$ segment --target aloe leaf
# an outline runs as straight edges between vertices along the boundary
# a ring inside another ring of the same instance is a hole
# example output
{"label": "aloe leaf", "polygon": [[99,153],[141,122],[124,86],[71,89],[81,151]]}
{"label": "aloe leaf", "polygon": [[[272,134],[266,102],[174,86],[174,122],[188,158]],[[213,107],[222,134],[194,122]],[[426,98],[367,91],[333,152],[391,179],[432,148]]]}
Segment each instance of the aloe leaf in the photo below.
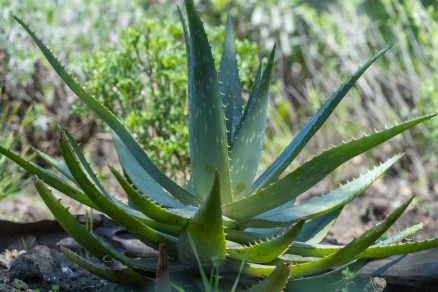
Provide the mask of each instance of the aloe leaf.
{"label": "aloe leaf", "polygon": [[24,28],[34,41],[48,61],[60,77],[71,90],[94,112],[117,134],[144,170],[146,172],[157,182],[170,193],[174,195],[183,196],[189,198],[193,197],[193,195],[183,188],[178,185],[163,173],[151,160],[132,136],[115,115],[84,89],[79,84],[66,70],[46,46],[22,20],[14,16],[17,22]]}
{"label": "aloe leaf", "polygon": [[159,249],[159,256],[157,266],[155,289],[156,292],[171,292],[171,285],[169,272],[168,265],[168,259],[166,247],[164,244],[160,244]]}
{"label": "aloe leaf", "polygon": [[208,195],[214,179],[214,172],[218,171],[221,178],[221,197],[224,202],[230,202],[232,197],[229,174],[228,151],[224,111],[219,89],[218,79],[211,50],[203,25],[195,8],[192,0],[186,0],[185,3],[190,34],[190,58],[188,82],[189,91],[189,134],[190,154],[194,187],[197,196],[204,198]]}
{"label": "aloe leaf", "polygon": [[[63,130],[61,133],[60,147],[66,163],[74,177],[83,190],[87,190],[87,194],[92,201],[105,213],[113,219],[122,225],[130,232],[138,237],[142,241],[152,247],[158,248],[158,243],[165,243],[170,247],[174,246],[173,241],[169,238],[161,235],[130,214],[115,201],[112,197],[105,193],[102,193],[94,183],[90,180],[79,159],[69,143]],[[156,222],[151,219],[151,223]]]}
{"label": "aloe leaf", "polygon": [[125,264],[140,269],[152,272],[155,270],[156,264],[150,265],[144,260],[137,260],[129,258],[108,245],[100,241],[87,230],[83,225],[78,222],[76,218],[69,213],[69,212],[41,181],[37,180],[34,183],[39,194],[51,212],[65,231],[80,245],[96,257],[101,260],[106,256],[109,256],[116,259]]}
{"label": "aloe leaf", "polygon": [[226,216],[237,221],[246,221],[259,214],[280,206],[295,198],[309,189],[339,166],[350,159],[364,152],[373,148],[400,133],[410,128],[435,116],[437,114],[431,114],[408,121],[370,135],[366,135],[359,139],[355,139],[350,142],[341,144],[323,152],[273,184],[258,192],[238,201],[225,205],[223,209]]}
{"label": "aloe leaf", "polygon": [[391,48],[391,46],[387,46],[378,52],[362,66],[343,84],[334,92],[330,98],[326,100],[322,107],[311,117],[299,133],[295,136],[291,142],[276,159],[257,179],[245,193],[248,194],[255,192],[275,181],[281,174],[285,170],[301,151],[313,135],[318,131],[351,88],[360,77],[375,61]]}
{"label": "aloe leaf", "polygon": [[165,223],[178,225],[182,226],[186,225],[189,217],[185,217],[175,214],[174,211],[161,207],[151,200],[137,191],[118,171],[111,167],[109,168],[114,175],[130,200],[135,204],[136,208],[148,217],[157,221]]}
{"label": "aloe leaf", "polygon": [[290,229],[282,234],[273,238],[260,242],[246,246],[231,247],[227,248],[227,253],[230,258],[237,259],[243,259],[246,254],[248,262],[261,263],[267,263],[272,261],[285,252],[286,252],[293,241],[299,233],[304,224],[305,220],[301,220]]}
{"label": "aloe leaf", "polygon": [[231,16],[229,14],[227,17],[224,41],[219,73],[218,74],[220,89],[223,104],[226,105],[225,112],[227,135],[228,145],[231,145],[231,141],[235,130],[239,122],[242,112],[242,102],[240,82],[235,49],[234,44],[234,34]]}
{"label": "aloe leaf", "polygon": [[251,292],[256,292],[277,291],[282,291],[286,285],[288,281],[291,268],[291,264],[280,264],[268,277],[257,284],[244,291]]}
{"label": "aloe leaf", "polygon": [[94,263],[87,259],[82,257],[65,247],[61,247],[61,251],[67,258],[81,267],[91,273],[107,280],[111,282],[117,283],[121,285],[128,286],[136,288],[143,287],[149,285],[153,285],[153,281],[143,276],[129,268],[126,268],[122,270],[114,270],[106,269],[101,266]]}
{"label": "aloe leaf", "polygon": [[305,242],[311,244],[317,244],[321,242],[326,236],[338,217],[341,212],[343,208],[339,208],[330,212],[326,214],[313,219],[305,223],[300,233],[296,239],[298,241]]}
{"label": "aloe leaf", "polygon": [[[386,240],[377,243],[369,247],[361,253],[356,256],[358,258],[374,258],[383,257],[382,254],[386,254],[385,257],[403,253],[415,252],[427,249],[433,247],[438,243],[438,239],[434,239],[415,242],[398,243],[403,239],[411,236],[418,232],[422,227],[421,223],[409,227]],[[343,246],[329,245],[311,245],[298,242],[294,242],[290,248],[288,253],[309,257],[323,257],[334,253],[343,248]]]}
{"label": "aloe leaf", "polygon": [[209,265],[213,259],[220,261],[224,260],[226,255],[226,244],[222,217],[221,204],[221,193],[219,176],[216,172],[214,183],[212,188],[203,204],[186,226],[184,230],[181,234],[178,246],[179,250],[179,258],[184,263],[193,263],[193,254],[189,239],[193,241],[199,254],[199,257],[202,263]]}
{"label": "aloe leaf", "polygon": [[412,197],[391,213],[387,217],[383,222],[369,229],[357,238],[352,241],[347,245],[338,251],[328,256],[324,257],[319,260],[294,266],[291,272],[291,276],[295,278],[296,277],[303,276],[316,273],[334,266],[345,264],[372,244],[385,232],[389,229],[406,209],[412,201],[414,197]]}
{"label": "aloe leaf", "polygon": [[[292,266],[290,276],[294,278],[314,274],[328,269],[334,266],[345,264],[354,259],[381,236],[385,232],[389,229],[404,211],[412,201],[414,196],[395,210],[381,223],[370,228],[357,238],[352,241],[347,245],[335,252],[318,260]],[[248,263],[244,268],[244,272],[250,275],[258,277],[266,277],[270,275],[275,268],[274,266]],[[234,265],[230,265],[230,267],[235,269]]]}
{"label": "aloe leaf", "polygon": [[348,268],[348,272],[351,273],[353,278],[358,274],[367,263],[367,260],[356,260],[356,261],[340,267],[332,271],[327,272],[320,275],[308,277],[297,279],[293,279],[288,282],[286,286],[286,291],[303,292],[312,291],[316,291],[323,287],[325,291],[338,291],[336,288],[340,286],[345,280],[344,273]]}
{"label": "aloe leaf", "polygon": [[292,206],[285,209],[277,210],[277,208],[257,216],[241,225],[244,227],[257,227],[262,228],[284,226],[302,218],[307,218],[311,219],[328,213],[344,206],[356,198],[396,162],[402,157],[402,154],[398,154],[389,159],[384,163],[378,166],[357,178],[320,197],[313,198],[301,204]]}
{"label": "aloe leaf", "polygon": [[270,84],[274,62],[275,52],[275,45],[272,50],[266,66],[261,77],[260,82],[252,99],[251,103],[247,103],[245,110],[245,118],[236,130],[233,141],[233,145],[230,151],[230,170],[232,183],[233,195],[238,195],[246,189],[253,181],[256,174],[262,153],[264,133],[266,126],[266,121],[268,105],[269,91]]}
{"label": "aloe leaf", "polygon": [[37,155],[43,159],[45,161],[52,166],[57,170],[64,176],[73,182],[75,182],[73,177],[68,168],[64,163],[54,158],[53,158],[45,153],[36,149],[35,152],[36,150]]}
{"label": "aloe leaf", "polygon": [[[178,196],[174,197],[169,195],[141,166],[140,164],[113,130],[113,142],[117,153],[119,161],[128,177],[139,190],[154,201],[167,207],[178,208],[185,208],[184,204],[177,200]],[[194,205],[199,205],[199,200],[193,196],[194,199],[189,201]],[[184,202],[188,202],[183,199],[179,197]]]}
{"label": "aloe leaf", "polygon": [[52,187],[73,199],[96,210],[100,210],[83,192],[67,183],[62,179],[43,168],[30,161],[23,158],[18,154],[0,145],[0,153],[4,155],[16,163],[24,169],[30,173],[36,176],[47,184]]}

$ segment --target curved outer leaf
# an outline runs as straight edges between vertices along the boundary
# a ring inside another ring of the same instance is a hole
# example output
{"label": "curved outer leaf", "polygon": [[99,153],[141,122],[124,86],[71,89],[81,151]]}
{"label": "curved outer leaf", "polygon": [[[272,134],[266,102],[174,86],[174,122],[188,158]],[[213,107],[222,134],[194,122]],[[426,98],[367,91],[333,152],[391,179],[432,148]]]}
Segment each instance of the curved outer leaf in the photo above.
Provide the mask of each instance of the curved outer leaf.
{"label": "curved outer leaf", "polygon": [[133,287],[137,288],[145,286],[149,284],[152,285],[154,282],[129,268],[121,270],[114,270],[106,269],[84,258],[64,247],[61,247],[61,251],[67,258],[81,267],[91,273],[107,280],[111,282],[117,283],[121,285]]}
{"label": "curved outer leaf", "polygon": [[230,151],[230,170],[232,183],[233,195],[238,195],[242,192],[253,182],[260,160],[262,152],[268,105],[269,90],[275,54],[275,45],[272,50],[266,66],[261,77],[260,82],[255,92],[251,103],[247,103],[245,110],[245,118],[236,130],[233,141],[233,145]]}
{"label": "curved outer leaf", "polygon": [[301,151],[310,139],[320,128],[325,122],[339,103],[341,102],[343,98],[353,86],[363,73],[380,57],[392,47],[388,46],[378,52],[362,66],[343,84],[334,92],[330,98],[326,100],[322,107],[311,117],[299,133],[295,136],[291,142],[276,159],[260,176],[248,190],[245,194],[250,194],[259,190],[263,187],[275,181],[281,174],[285,170]]}
{"label": "curved outer leaf", "polygon": [[271,274],[271,275],[259,283],[250,288],[245,291],[250,292],[256,292],[277,291],[282,291],[286,285],[288,281],[291,268],[291,264],[280,264]]}
{"label": "curved outer leaf", "polygon": [[384,142],[396,135],[414,126],[435,116],[437,114],[431,114],[408,121],[395,126],[370,135],[366,135],[361,138],[340,145],[327,150],[315,157],[272,185],[265,188],[254,194],[240,200],[224,206],[223,209],[226,216],[237,221],[246,221],[259,214],[280,206],[295,198],[313,186],[340,165],[352,158],[366,151],[371,149]]}
{"label": "curved outer leaf", "polygon": [[[165,243],[170,247],[174,248],[175,244],[171,237],[164,237],[131,215],[107,194],[101,193],[94,183],[90,181],[81,164],[80,160],[68,142],[63,130],[61,133],[60,147],[66,163],[74,177],[83,190],[87,190],[87,194],[94,203],[99,206],[101,210],[113,219],[122,225],[130,232],[136,236],[142,241],[152,247],[157,248],[160,243]],[[157,223],[151,219],[150,223],[152,224]]]}
{"label": "curved outer leaf", "polygon": [[344,206],[356,198],[397,161],[402,157],[401,153],[389,159],[384,163],[378,166],[357,178],[320,197],[313,198],[301,204],[280,210],[274,209],[257,216],[242,225],[245,227],[273,227],[284,226],[302,218],[309,218],[311,219],[330,212]]}
{"label": "curved outer leaf", "polygon": [[111,172],[112,172],[127,195],[130,200],[134,203],[138,210],[139,210],[148,217],[157,221],[165,223],[178,225],[183,226],[187,224],[189,216],[185,217],[176,214],[170,210],[161,207],[151,200],[145,196],[141,194],[132,186],[129,183],[118,171],[111,167],[110,168]]}
{"label": "curved outer leaf", "polygon": [[260,263],[266,263],[270,262],[274,260],[280,255],[287,251],[293,241],[299,233],[304,224],[305,220],[301,220],[291,228],[291,229],[280,235],[262,242],[256,243],[252,245],[247,246],[243,246],[233,247],[227,248],[227,253],[229,257],[236,259],[243,259],[247,254],[247,259],[249,262]]}
{"label": "curved outer leaf", "polygon": [[196,200],[191,193],[178,185],[168,177],[154,164],[128,131],[113,113],[105,107],[96,99],[80,86],[78,82],[69,74],[61,64],[53,55],[49,49],[44,44],[26,24],[21,20],[14,16],[16,20],[29,34],[56,72],[70,89],[93,111],[118,135],[126,146],[142,167],[152,178],[173,195],[185,199],[187,203]]}
{"label": "curved outer leaf", "polygon": [[234,131],[239,123],[242,112],[242,102],[240,82],[235,49],[234,44],[234,35],[231,16],[229,14],[227,17],[225,35],[220,68],[218,75],[220,90],[222,97],[222,101],[225,106],[225,113],[228,145],[231,145],[232,138],[234,135]]}
{"label": "curved outer leaf", "polygon": [[100,210],[82,191],[76,188],[65,182],[60,178],[43,168],[42,168],[34,163],[23,158],[19,155],[8,149],[0,145],[0,153],[6,156],[27,171],[32,174],[36,176],[47,184],[52,187],[73,199],[85,205],[97,210]]}
{"label": "curved outer leaf", "polygon": [[185,0],[185,3],[190,33],[190,58],[188,83],[189,89],[189,134],[190,154],[194,187],[197,196],[204,198],[208,195],[214,179],[214,172],[218,171],[221,178],[221,197],[223,202],[231,202],[232,196],[229,175],[228,151],[224,111],[220,94],[218,80],[213,58],[208,40],[202,23],[195,8],[192,0]]}
{"label": "curved outer leaf", "polygon": [[[367,263],[367,260],[357,260],[353,262],[338,268],[332,271],[327,272],[320,275],[298,279],[293,279],[287,283],[285,291],[302,292],[313,291],[317,291],[324,287],[324,291],[339,291],[335,288],[339,288],[346,281],[345,277],[343,273],[348,269],[349,273],[353,273],[353,277],[358,274]],[[350,277],[347,281],[352,279]]]}
{"label": "curved outer leaf", "polygon": [[[350,261],[372,244],[374,242],[385,232],[389,229],[408,206],[414,197],[413,197],[394,210],[381,224],[379,224],[374,226],[352,241],[347,245],[336,252],[329,255],[318,260],[301,264],[294,265],[291,270],[290,276],[294,278],[313,274],[327,269],[331,267],[344,264]],[[259,277],[267,277],[276,268],[273,266],[254,264],[246,264],[243,270],[247,274]],[[232,265],[231,268],[235,268]]]}
{"label": "curved outer leaf", "polygon": [[49,164],[51,165],[57,170],[64,176],[73,182],[75,182],[73,177],[68,168],[64,163],[58,160],[51,157],[45,153],[39,150],[35,149],[36,152],[39,157],[40,157]]}
{"label": "curved outer leaf", "polygon": [[341,212],[343,208],[338,209],[334,210],[327,214],[320,216],[309,221],[305,223],[300,233],[296,239],[298,241],[305,242],[311,244],[316,244],[321,242],[326,236],[338,217]]}
{"label": "curved outer leaf", "polygon": [[212,258],[220,261],[224,260],[226,255],[226,244],[222,218],[221,203],[221,193],[219,177],[216,172],[213,186],[209,194],[203,204],[195,214],[193,218],[189,222],[180,236],[178,247],[180,261],[184,263],[193,263],[195,262],[190,240],[193,240],[199,256],[199,260],[204,264],[210,265]]}
{"label": "curved outer leaf", "polygon": [[157,264],[149,265],[145,261],[132,259],[122,254],[110,246],[100,241],[90,233],[87,230],[83,225],[78,222],[76,218],[69,213],[69,212],[44,185],[41,181],[37,180],[34,183],[37,190],[46,205],[62,227],[76,242],[100,260],[102,260],[105,256],[109,256],[118,260],[126,265],[147,271],[154,272]]}
{"label": "curved outer leaf", "polygon": [[[185,208],[186,206],[171,196],[142,168],[140,164],[121,140],[114,131],[112,133],[113,141],[118,157],[120,163],[128,177],[139,190],[154,201],[167,207],[176,208]],[[193,205],[198,205],[200,201],[196,199],[192,201]]]}
{"label": "curved outer leaf", "polygon": [[[416,252],[438,246],[438,238],[415,242],[398,243],[403,239],[413,235],[422,228],[422,224],[416,224],[405,229],[389,239],[371,246],[355,257],[358,258],[374,258],[385,257],[399,254]],[[334,253],[343,248],[343,246],[319,245],[310,245],[294,242],[294,243],[287,252],[304,256],[317,257],[323,257]]]}

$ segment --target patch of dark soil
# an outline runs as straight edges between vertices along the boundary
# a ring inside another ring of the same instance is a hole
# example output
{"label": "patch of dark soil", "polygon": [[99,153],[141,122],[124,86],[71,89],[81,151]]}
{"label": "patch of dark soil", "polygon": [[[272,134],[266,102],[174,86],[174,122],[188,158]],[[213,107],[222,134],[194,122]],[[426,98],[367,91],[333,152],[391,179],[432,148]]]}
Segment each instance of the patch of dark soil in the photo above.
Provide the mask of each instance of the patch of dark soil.
{"label": "patch of dark soil", "polygon": [[56,250],[45,246],[37,245],[28,251],[12,252],[7,251],[0,255],[0,291],[31,291],[27,289],[46,291],[52,291],[57,290],[60,291],[132,291],[120,286],[101,279],[85,271],[75,264],[71,262]]}

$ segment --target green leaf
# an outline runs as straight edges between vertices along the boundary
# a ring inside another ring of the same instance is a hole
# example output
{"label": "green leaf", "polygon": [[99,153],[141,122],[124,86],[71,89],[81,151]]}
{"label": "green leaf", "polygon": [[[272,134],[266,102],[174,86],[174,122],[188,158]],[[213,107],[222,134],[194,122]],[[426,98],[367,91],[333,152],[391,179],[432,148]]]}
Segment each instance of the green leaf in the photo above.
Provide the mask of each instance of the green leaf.
{"label": "green leaf", "polygon": [[225,116],[219,89],[218,79],[210,46],[202,23],[195,8],[192,0],[186,0],[185,3],[190,33],[190,58],[188,83],[189,89],[189,140],[193,182],[196,195],[204,199],[208,194],[214,179],[214,172],[218,171],[221,178],[221,197],[224,202],[230,202],[232,198],[229,176],[228,150],[226,134]]}
{"label": "green leaf", "polygon": [[[294,278],[314,274],[328,269],[334,266],[342,265],[356,258],[357,256],[374,242],[385,232],[391,227],[412,201],[414,197],[413,197],[397,208],[380,224],[376,225],[364,232],[364,233],[344,247],[333,253],[318,260],[297,265],[293,265],[290,274],[290,276]],[[244,272],[250,275],[258,277],[266,277],[270,275],[275,268],[274,266],[248,263],[244,268]],[[229,267],[235,269],[233,265]]]}
{"label": "green leaf", "polygon": [[[174,242],[169,237],[165,237],[146,225],[142,222],[127,212],[125,208],[121,207],[121,203],[115,200],[106,193],[102,193],[96,185],[90,180],[86,171],[82,165],[80,160],[69,143],[64,131],[61,131],[60,148],[66,163],[78,184],[84,189],[89,197],[103,212],[122,225],[130,232],[136,236],[142,241],[152,247],[158,248],[159,243],[165,243],[170,247],[174,247]],[[151,225],[157,222],[153,220],[150,220]]]}
{"label": "green leaf", "polygon": [[243,227],[257,227],[261,228],[285,226],[297,220],[304,218],[312,219],[340,208],[344,206],[356,198],[374,182],[397,161],[402,157],[402,153],[389,159],[384,163],[378,166],[357,178],[320,197],[313,198],[300,204],[289,207],[285,209],[278,210],[279,208],[273,209],[255,217],[247,222],[240,225]]}
{"label": "green leaf", "polygon": [[298,241],[305,242],[311,244],[317,244],[321,242],[326,236],[338,217],[341,212],[343,208],[339,208],[330,212],[326,214],[313,219],[305,223],[300,233],[296,239]]}
{"label": "green leaf", "polygon": [[36,150],[37,155],[43,159],[45,161],[52,166],[57,170],[63,175],[67,178],[73,182],[75,182],[73,177],[68,168],[64,163],[56,159],[51,157],[45,153],[36,149],[35,152]]}
{"label": "green leaf", "polygon": [[170,193],[176,195],[189,197],[193,195],[186,190],[175,183],[168,177],[154,164],[136,141],[115,115],[104,106],[96,99],[79,85],[79,84],[65,69],[58,60],[54,57],[52,53],[27,25],[20,19],[14,16],[16,20],[29,34],[56,72],[70,89],[93,111],[117,134],[144,170],[146,172],[158,183]]}
{"label": "green leaf", "polygon": [[237,221],[246,221],[259,214],[280,206],[295,198],[309,189],[321,180],[339,166],[350,159],[364,152],[373,148],[400,133],[414,126],[435,116],[437,114],[431,114],[402,123],[395,126],[370,135],[366,135],[359,139],[355,139],[350,142],[342,144],[325,151],[304,164],[275,183],[263,189],[258,192],[240,200],[224,206],[223,209],[226,216]]}
{"label": "green leaf", "polygon": [[293,241],[299,233],[304,224],[305,220],[302,220],[297,223],[291,228],[287,231],[280,235],[270,239],[247,246],[237,246],[235,245],[227,248],[227,253],[230,258],[237,259],[243,259],[246,254],[248,262],[261,263],[266,263],[270,262],[274,260],[279,256],[288,250]]}
{"label": "green leaf", "polygon": [[286,285],[288,281],[291,268],[291,264],[280,264],[267,278],[257,284],[246,290],[248,292],[256,292],[277,291],[282,291]]}
{"label": "green leaf", "polygon": [[320,275],[298,279],[294,279],[288,282],[286,286],[287,291],[301,292],[314,291],[320,290],[323,286],[325,291],[339,291],[333,286],[339,287],[341,283],[345,282],[344,272],[347,268],[349,273],[351,273],[353,278],[358,274],[367,263],[367,260],[357,260],[353,262],[338,268],[332,271],[327,272]]}
{"label": "green leaf", "polygon": [[124,286],[128,286],[136,288],[143,287],[147,285],[152,285],[154,282],[129,268],[121,270],[114,270],[106,269],[101,266],[94,263],[89,260],[84,258],[64,247],[61,247],[61,251],[67,258],[81,267],[91,273],[107,280],[111,282],[117,283]]}
{"label": "green leaf", "polygon": [[178,246],[179,250],[179,258],[182,263],[193,263],[194,261],[192,250],[189,240],[189,236],[194,243],[198,251],[201,262],[206,265],[210,265],[213,259],[220,261],[224,261],[226,254],[226,243],[222,218],[221,203],[221,193],[219,177],[216,172],[214,183],[212,188],[203,204],[195,214],[181,234]]}
{"label": "green leaf", "polygon": [[116,250],[107,244],[105,244],[92,235],[83,225],[78,222],[60,202],[44,185],[42,181],[36,180],[34,183],[39,194],[56,219],[65,231],[80,245],[101,261],[106,255],[114,258],[127,265],[130,266],[147,271],[154,272],[156,267],[156,264],[149,265],[145,260],[137,260],[129,258]]}
{"label": "green leaf", "polygon": [[239,123],[242,112],[242,102],[240,82],[235,49],[234,44],[234,34],[231,16],[229,14],[227,17],[225,35],[221,61],[218,76],[222,101],[225,106],[225,113],[228,145],[231,145],[232,137],[234,137],[234,131]]}
{"label": "green leaf", "polygon": [[266,66],[261,77],[260,84],[258,85],[253,97],[251,103],[247,103],[245,110],[245,118],[236,130],[233,141],[233,145],[230,151],[230,170],[232,183],[233,195],[238,195],[246,189],[254,180],[260,160],[262,152],[268,105],[269,91],[275,54],[275,45],[272,50]]}
{"label": "green leaf", "polygon": [[174,197],[170,195],[144,170],[140,164],[121,140],[113,131],[112,133],[113,141],[118,157],[120,163],[128,177],[138,189],[154,201],[167,207],[176,208],[185,208],[185,205],[180,202],[176,198],[180,199],[188,204],[198,205],[200,204],[200,200],[193,196],[180,196],[178,195]]}
{"label": "green leaf", "polygon": [[83,192],[67,183],[63,180],[45,169],[39,166],[34,163],[23,158],[18,154],[0,145],[0,153],[4,155],[16,163],[24,169],[30,173],[36,176],[47,184],[52,187],[73,199],[96,210],[100,210]]}
{"label": "green leaf", "polygon": [[257,179],[251,186],[245,194],[250,194],[257,191],[275,181],[297,156],[301,151],[313,135],[318,131],[351,88],[364,72],[380,57],[392,47],[388,46],[378,52],[362,66],[343,84],[334,92],[330,98],[326,100],[322,107],[311,117],[299,133],[295,136],[291,142],[276,159]]}
{"label": "green leaf", "polygon": [[151,200],[142,194],[137,191],[119,172],[112,167],[110,167],[111,172],[112,172],[125,192],[129,199],[133,202],[137,209],[150,218],[156,220],[160,222],[182,226],[182,227],[186,225],[188,221],[189,216],[184,217],[180,215],[175,214],[175,209],[171,209],[169,210],[161,207]]}

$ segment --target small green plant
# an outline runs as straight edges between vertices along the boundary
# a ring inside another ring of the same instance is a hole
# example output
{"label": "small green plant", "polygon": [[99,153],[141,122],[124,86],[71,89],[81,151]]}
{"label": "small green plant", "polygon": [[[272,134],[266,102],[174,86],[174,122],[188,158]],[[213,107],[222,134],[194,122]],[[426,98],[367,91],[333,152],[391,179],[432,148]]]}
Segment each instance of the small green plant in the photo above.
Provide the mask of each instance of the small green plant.
{"label": "small green plant", "polygon": [[[79,98],[111,128],[114,142],[123,172],[110,168],[128,197],[128,205],[110,195],[94,173],[74,139],[66,129],[61,129],[60,146],[65,163],[52,161],[63,177],[49,172],[1,145],[0,152],[36,176],[35,186],[43,200],[65,230],[84,248],[98,259],[118,263],[109,268],[99,265],[65,248],[61,249],[67,257],[89,271],[111,281],[134,287],[161,284],[164,276],[182,289],[193,290],[206,276],[202,269],[213,271],[212,281],[217,282],[221,273],[220,287],[230,287],[240,272],[239,288],[251,291],[311,291],[316,286],[335,287],[345,279],[343,272],[346,268],[355,275],[369,260],[438,247],[438,238],[419,242],[401,242],[403,238],[410,237],[421,229],[422,225],[414,225],[382,241],[378,241],[409,206],[413,197],[389,214],[385,221],[369,229],[345,246],[321,245],[322,241],[344,207],[358,196],[389,168],[401,158],[402,154],[397,154],[364,174],[319,197],[295,205],[295,199],[320,181],[343,163],[375,147],[406,130],[435,116],[435,114],[419,117],[327,149],[286,175],[280,176],[325,122],[343,98],[367,68],[388,50],[389,46],[381,50],[356,71],[323,105],[311,118],[272,164],[256,178],[266,123],[269,92],[275,51],[275,46],[266,64],[260,65],[248,101],[243,105],[236,59],[231,21],[227,21],[220,69],[217,73],[207,36],[192,0],[185,0],[188,28],[180,11],[186,45],[188,69],[188,105],[191,178],[185,189],[174,182],[157,167],[115,115],[79,85],[29,27],[18,18],[18,22],[25,28],[57,73]],[[139,259],[129,258],[96,237],[77,221],[45,185],[50,186],[75,200],[109,216],[146,244],[157,249],[165,245],[170,257],[159,258],[158,270],[155,258]],[[156,273],[156,280],[150,279]]]}

